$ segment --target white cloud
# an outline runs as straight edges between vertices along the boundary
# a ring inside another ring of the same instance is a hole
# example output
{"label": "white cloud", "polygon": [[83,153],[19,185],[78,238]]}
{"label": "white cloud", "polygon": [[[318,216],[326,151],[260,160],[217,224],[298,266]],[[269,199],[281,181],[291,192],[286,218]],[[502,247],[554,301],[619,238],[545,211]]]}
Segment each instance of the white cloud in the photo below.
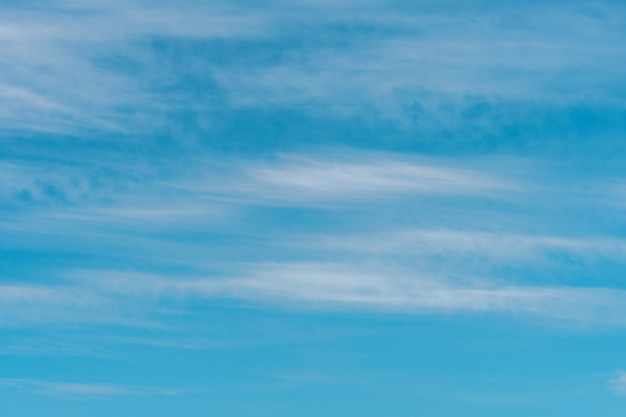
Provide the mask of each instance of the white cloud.
{"label": "white cloud", "polygon": [[[410,118],[407,108],[417,101],[434,114],[425,116],[445,125],[454,120],[449,111],[438,108],[444,95],[452,102],[467,95],[478,95],[493,103],[500,99],[558,102],[567,99],[623,103],[621,18],[622,5],[606,6],[605,19],[594,19],[566,7],[528,8],[522,16],[506,4],[490,10],[466,7],[463,18],[448,16],[446,6],[391,10],[378,1],[358,8],[309,1],[286,4],[274,3],[262,9],[242,2],[180,2],[110,1],[105,4],[83,1],[57,1],[40,8],[2,6],[0,18],[0,66],[0,117],[4,128],[49,132],[76,133],[91,129],[144,134],[160,122],[162,116],[181,109],[210,110],[214,105],[206,97],[199,100],[189,95],[164,95],[157,87],[180,81],[182,72],[212,79],[220,88],[219,107],[299,106],[304,111],[336,116],[362,114],[375,115],[394,120]],[[258,65],[221,64],[200,54],[184,71],[169,57],[160,57],[146,39],[174,39],[179,46],[190,40],[258,41],[276,44],[275,60],[261,60]],[[128,73],[101,65],[105,56],[135,68]],[[334,30],[341,43],[315,38],[312,33]],[[296,51],[281,49],[293,39],[306,39]],[[364,28],[377,28],[365,34],[351,29],[356,23]],[[557,25],[562,29],[558,34],[552,29]]]}
{"label": "white cloud", "polygon": [[[171,110],[180,105],[179,101],[162,97],[153,91],[143,78],[165,68],[161,63],[154,67],[149,46],[139,47],[136,43],[156,36],[210,39],[263,37],[265,32],[272,30],[265,14],[214,3],[210,6],[192,3],[171,5],[140,2],[108,2],[104,5],[81,1],[77,2],[50,2],[47,8],[14,8],[0,5],[0,48],[4,52],[0,58],[0,119],[4,128],[52,133],[78,133],[91,129],[129,133],[140,131],[145,134],[154,121],[153,115],[165,109]],[[146,73],[131,75],[102,65],[106,57],[121,57],[122,61],[149,67]],[[176,69],[169,67],[167,77],[177,77]],[[201,71],[207,74],[211,71],[208,64]],[[194,108],[202,103],[187,103]]]}
{"label": "white cloud", "polygon": [[123,395],[176,395],[176,391],[157,388],[141,387],[132,387],[110,384],[76,383],[61,382],[22,378],[1,378],[0,385],[6,387],[22,391],[26,391],[44,395],[60,396],[100,396]]}
{"label": "white cloud", "polygon": [[137,1],[111,1],[104,3],[96,3],[89,1],[51,1],[46,9],[28,8],[27,4],[22,8],[6,8],[5,13],[0,20],[0,39],[16,40],[71,41],[102,41],[121,40],[153,34],[176,36],[203,37],[245,37],[253,35],[258,36],[271,30],[264,13],[223,2],[205,2],[183,1],[174,3]]}
{"label": "white cloud", "polygon": [[[592,19],[566,7],[539,9],[527,7],[523,13],[517,13],[505,5],[498,4],[493,10],[465,11],[462,17],[452,17],[434,8],[422,11],[417,8],[402,15],[384,10],[371,11],[351,16],[352,20],[377,27],[391,34],[356,38],[350,46],[325,44],[316,49],[306,50],[291,59],[264,66],[223,70],[217,68],[216,76],[229,92],[235,106],[296,106],[316,113],[334,116],[372,114],[393,120],[408,121],[411,117],[410,104],[421,103],[423,112],[418,115],[418,124],[439,123],[444,128],[459,123],[463,109],[454,109],[458,101],[469,96],[482,98],[483,102],[496,107],[503,101],[527,101],[556,104],[586,101],[591,97],[602,102],[625,104],[617,91],[623,91],[624,84],[618,80],[623,74],[621,40],[622,19]],[[555,23],[566,30],[558,34],[553,30]],[[332,22],[341,28],[341,17]],[[351,36],[347,29],[341,36]]]}
{"label": "white cloud", "polygon": [[304,195],[330,196],[336,198],[382,194],[409,193],[449,193],[468,194],[479,193],[487,190],[512,188],[511,185],[484,174],[474,171],[389,158],[376,158],[356,162],[342,161],[335,162],[302,158],[294,158],[282,166],[258,168],[250,172],[250,176],[254,179],[280,189],[299,191]]}
{"label": "white cloud", "polygon": [[253,264],[240,267],[239,277],[193,278],[172,278],[142,274],[119,273],[114,271],[79,271],[73,274],[73,280],[91,291],[119,299],[151,299],[166,303],[170,300],[191,298],[210,299],[228,298],[281,305],[290,307],[337,310],[380,311],[394,311],[409,314],[426,314],[476,312],[542,317],[569,322],[626,325],[626,292],[616,289],[560,286],[510,285],[482,279],[460,281],[440,276],[431,276],[396,268],[367,265],[358,266],[332,263],[309,263]]}
{"label": "white cloud", "polygon": [[398,155],[382,153],[366,153],[346,152],[340,159],[295,155],[282,155],[275,163],[240,163],[237,169],[218,177],[214,171],[210,175],[192,170],[189,176],[165,183],[170,187],[194,193],[212,194],[223,197],[223,201],[239,204],[293,203],[305,206],[322,204],[329,201],[368,200],[372,202],[392,196],[429,195],[487,196],[497,198],[506,198],[507,193],[523,192],[525,186],[490,170],[464,166],[467,161],[441,161],[421,159],[402,158]]}
{"label": "white cloud", "polygon": [[[626,324],[623,292],[619,289],[575,287],[553,284],[542,286],[541,277],[512,281],[488,266],[532,261],[533,265],[551,252],[624,260],[626,246],[619,238],[579,237],[474,230],[470,221],[461,228],[433,228],[426,217],[421,229],[411,220],[406,222],[414,229],[381,233],[376,231],[399,229],[405,221],[384,219],[377,225],[375,216],[356,219],[361,234],[320,235],[304,224],[298,233],[281,230],[276,223],[248,228],[246,222],[259,220],[234,211],[253,212],[257,205],[331,208],[342,222],[364,207],[376,213],[389,198],[419,196],[419,204],[409,201],[397,209],[403,216],[438,196],[455,199],[454,221],[459,221],[459,214],[484,217],[484,201],[517,204],[516,197],[528,197],[539,185],[515,180],[515,161],[406,158],[388,153],[336,151],[340,157],[280,156],[275,163],[232,162],[226,169],[203,154],[167,174],[152,172],[150,166],[129,167],[107,160],[102,163],[109,170],[95,188],[89,180],[91,170],[80,164],[35,167],[6,162],[0,165],[1,196],[9,196],[25,190],[36,196],[42,193],[42,184],[52,184],[73,203],[33,207],[2,219],[0,226],[27,247],[49,249],[54,245],[97,258],[118,257],[141,262],[147,270],[156,270],[165,265],[195,271],[196,276],[165,276],[114,271],[86,271],[36,284],[0,284],[2,326],[33,322],[58,321],[116,322],[133,324],[150,321],[154,307],[195,296],[208,300],[223,298],[330,309],[396,310],[410,314],[435,314],[453,312],[479,312],[508,313],[603,323]],[[228,244],[186,235],[190,230],[219,234]],[[480,203],[478,210],[461,204],[470,200]],[[490,216],[494,231],[502,226]],[[435,200],[435,211],[444,207]],[[524,217],[512,217],[519,224]],[[558,282],[572,282],[563,277]]]}
{"label": "white cloud", "polygon": [[366,234],[354,236],[322,236],[306,240],[309,246],[325,249],[359,253],[365,255],[377,255],[381,256],[398,255],[428,256],[439,255],[454,258],[461,256],[484,256],[497,260],[526,262],[530,259],[536,260],[550,253],[568,253],[582,258],[599,257],[620,260],[626,259],[626,242],[620,239],[595,237],[579,238],[511,233],[486,232],[469,230],[435,229],[417,229],[390,233]]}
{"label": "white cloud", "polygon": [[608,381],[608,382],[615,393],[619,395],[626,395],[626,373],[623,369],[619,369],[614,372],[614,377]]}
{"label": "white cloud", "polygon": [[2,326],[19,326],[26,323],[68,322],[116,323],[134,326],[152,325],[162,319],[169,305],[185,306],[188,300],[205,300],[230,299],[256,303],[266,303],[279,307],[347,311],[397,312],[412,314],[485,313],[545,318],[568,323],[626,326],[626,292],[620,289],[528,284],[511,284],[493,277],[447,276],[445,272],[431,273],[369,260],[365,262],[313,262],[241,263],[231,264],[229,275],[206,277],[173,276],[104,270],[78,270],[65,273],[66,279],[43,285],[0,285]]}
{"label": "white cloud", "polygon": [[63,285],[64,283],[53,282],[45,284],[0,284],[0,327],[19,327],[27,323],[36,324],[55,322],[60,323],[77,323],[81,322],[104,323],[117,323],[129,325],[142,322],[134,313],[138,308],[127,305],[106,294],[98,293],[84,287]]}
{"label": "white cloud", "polygon": [[596,288],[557,286],[508,285],[479,279],[470,282],[459,282],[438,276],[421,276],[419,272],[411,272],[395,268],[378,269],[372,266],[354,267],[338,264],[296,263],[263,267],[257,265],[250,277],[224,281],[219,292],[245,298],[282,302],[296,306],[309,302],[311,307],[386,310],[422,314],[454,312],[485,312],[529,315],[573,321],[621,324],[626,323],[626,292],[619,290]]}

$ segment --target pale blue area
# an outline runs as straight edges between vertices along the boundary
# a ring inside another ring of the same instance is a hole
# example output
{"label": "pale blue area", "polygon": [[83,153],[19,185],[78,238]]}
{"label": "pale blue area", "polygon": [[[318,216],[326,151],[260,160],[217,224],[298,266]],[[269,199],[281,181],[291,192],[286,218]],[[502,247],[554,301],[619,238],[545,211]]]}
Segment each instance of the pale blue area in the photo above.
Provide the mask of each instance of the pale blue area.
{"label": "pale blue area", "polygon": [[626,100],[626,9],[616,1],[394,1],[186,2],[109,1],[59,1],[3,1],[0,12],[0,415],[9,417],[140,416],[581,416],[618,415],[626,406],[626,332]]}

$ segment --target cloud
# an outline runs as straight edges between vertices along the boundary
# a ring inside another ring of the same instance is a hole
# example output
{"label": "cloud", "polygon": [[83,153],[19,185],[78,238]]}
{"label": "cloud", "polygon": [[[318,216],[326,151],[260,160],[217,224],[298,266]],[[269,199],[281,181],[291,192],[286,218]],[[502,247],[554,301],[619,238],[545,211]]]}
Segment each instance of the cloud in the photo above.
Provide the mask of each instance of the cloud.
{"label": "cloud", "polygon": [[614,377],[608,381],[609,384],[612,389],[617,395],[624,396],[626,395],[626,373],[623,369],[619,369],[614,372]]}
{"label": "cloud", "polygon": [[[46,167],[15,160],[2,163],[0,194],[18,206],[18,195],[26,191],[36,203],[24,202],[0,222],[7,244],[31,250],[59,250],[85,257],[91,266],[114,262],[127,270],[106,272],[79,262],[45,270],[50,276],[30,285],[24,280],[15,285],[7,276],[0,286],[2,326],[47,322],[81,322],[147,325],[161,319],[155,311],[182,300],[228,299],[286,307],[301,306],[333,310],[395,311],[410,314],[439,314],[479,312],[547,317],[575,322],[625,324],[621,289],[599,288],[598,281],[553,277],[563,263],[554,262],[555,269],[537,271],[551,255],[624,262],[626,246],[622,240],[611,236],[566,236],[528,231],[527,216],[518,213],[519,200],[532,206],[532,198],[555,194],[553,189],[527,177],[528,161],[507,159],[413,158],[382,152],[358,152],[343,149],[325,157],[319,153],[280,155],[272,162],[237,159],[215,162],[205,153],[158,171],[148,163],[130,167],[109,154],[95,167],[80,162],[80,154]],[[314,209],[316,215],[336,216],[338,223],[354,221],[357,228],[349,230],[301,223],[296,230],[286,230],[278,220],[260,224],[258,211],[285,209]],[[517,210],[503,221],[495,216],[505,216],[511,206]],[[56,199],[47,190],[56,190]]]}
{"label": "cloud", "polygon": [[[221,263],[220,272],[206,273],[207,268],[215,268],[214,262],[204,259],[201,248],[192,246],[188,257],[175,256],[168,261],[168,254],[175,247],[165,242],[161,249],[154,242],[146,250],[154,256],[156,250],[162,250],[165,262],[186,262],[197,274],[171,274],[107,270],[65,270],[56,279],[37,284],[0,284],[1,326],[19,326],[29,323],[70,323],[74,322],[113,323],[132,326],[151,326],[167,317],[169,307],[185,308],[204,301],[231,299],[246,303],[268,304],[278,308],[300,308],[331,311],[399,312],[405,314],[449,314],[484,313],[525,317],[540,317],[571,323],[625,326],[626,322],[626,292],[619,289],[579,285],[575,286],[522,281],[512,282],[508,276],[499,276],[500,269],[478,269],[462,257],[490,256],[505,265],[520,261],[525,257],[535,264],[545,250],[573,251],[581,256],[592,256],[605,250],[596,248],[594,242],[538,237],[446,232],[443,236],[427,231],[417,237],[422,241],[411,249],[412,243],[399,243],[398,248],[365,243],[360,247],[346,247],[360,252],[358,257],[347,257],[330,245],[331,256],[310,253],[309,261],[230,261]],[[394,258],[400,248],[408,249],[415,259],[408,266]],[[419,263],[434,253],[444,256],[442,264]],[[298,248],[289,251],[297,259],[305,258]],[[458,265],[446,267],[446,263],[466,265],[459,270]],[[135,256],[141,257],[142,250],[135,249]],[[616,251],[611,242],[606,250]],[[385,242],[379,237],[368,240]]]}
{"label": "cloud", "polygon": [[[270,29],[263,21],[264,14],[251,9],[224,2],[210,2],[184,1],[176,3],[115,0],[99,5],[89,1],[50,1],[46,8],[30,7],[26,4],[16,7],[4,6],[6,13],[1,21],[0,39],[54,40],[67,41],[105,41],[157,34],[173,36],[202,37],[232,37],[258,35]],[[58,20],[62,21],[64,25],[58,25]]]}
{"label": "cloud", "polygon": [[553,253],[565,253],[584,258],[605,258],[619,260],[626,260],[626,242],[621,239],[594,237],[577,238],[557,236],[535,235],[517,233],[489,232],[470,230],[442,229],[421,229],[353,236],[321,236],[315,239],[308,239],[309,245],[323,249],[344,251],[365,255],[391,256],[396,255],[429,256],[436,255],[450,257],[484,256],[496,261],[525,262],[541,258]]}
{"label": "cloud", "polygon": [[444,193],[469,194],[496,189],[511,189],[511,185],[478,172],[443,166],[430,165],[390,158],[389,159],[379,158],[354,162],[342,161],[335,162],[300,158],[295,158],[279,167],[258,168],[250,172],[250,176],[258,181],[280,189],[299,191],[304,195],[327,196],[337,198],[374,196],[378,194]]}
{"label": "cloud", "polygon": [[[553,3],[544,8],[526,7],[523,13],[507,4],[464,6],[463,17],[450,14],[450,4],[389,5],[379,2],[360,4],[356,11],[352,3],[273,2],[261,9],[247,2],[177,2],[113,1],[98,5],[83,1],[56,1],[43,8],[27,4],[3,4],[0,22],[1,71],[0,78],[0,117],[4,130],[89,135],[94,131],[132,135],[175,130],[176,116],[189,111],[204,129],[213,124],[221,110],[287,108],[333,119],[364,115],[416,125],[432,125],[438,129],[462,122],[473,107],[457,103],[468,97],[480,97],[480,103],[502,108],[502,102],[517,106],[521,102],[533,103],[594,102],[623,107],[622,25],[620,4],[597,6],[594,13],[582,13],[579,7]],[[502,114],[491,108],[494,124],[502,123],[502,118],[526,118],[508,107]]]}
{"label": "cloud", "polygon": [[53,282],[46,284],[0,284],[0,327],[18,327],[28,323],[71,322],[83,322],[106,323],[116,322],[130,324],[132,320],[129,315],[124,316],[123,312],[124,308],[115,300],[103,294],[99,294],[84,288],[62,285]]}
{"label": "cloud", "polygon": [[[592,19],[570,7],[524,8],[523,12],[500,2],[489,10],[469,7],[461,16],[451,15],[445,5],[392,12],[385,8],[373,9],[350,14],[350,23],[341,15],[324,25],[324,32],[334,32],[342,42],[320,41],[310,48],[286,55],[286,59],[265,65],[224,69],[216,68],[216,77],[228,92],[235,106],[252,107],[296,107],[315,114],[341,118],[366,114],[385,119],[425,125],[440,129],[459,125],[476,110],[471,102],[463,106],[463,100],[473,97],[493,117],[492,124],[502,123],[507,118],[526,117],[516,113],[527,103],[561,106],[566,103],[595,101],[616,104],[623,108],[623,99],[615,92],[624,90],[625,85],[618,80],[623,70],[619,63],[624,54],[620,49],[621,19]],[[566,33],[554,33],[555,22],[559,22]]]}
{"label": "cloud", "polygon": [[497,157],[478,167],[475,161],[401,157],[393,153],[357,152],[347,150],[339,159],[302,154],[281,155],[273,163],[234,159],[229,167],[213,161],[212,156],[203,155],[190,159],[184,167],[177,163],[167,164],[167,170],[141,160],[131,166],[116,162],[117,155],[106,155],[93,164],[77,161],[73,159],[40,165],[35,161],[20,160],[0,162],[0,195],[4,200],[4,209],[12,209],[0,223],[5,230],[53,233],[61,228],[67,236],[83,235],[103,238],[132,230],[139,232],[150,230],[195,227],[240,219],[240,211],[257,206],[278,206],[336,208],[357,204],[361,207],[383,204],[397,198],[448,196],[458,198],[487,198],[495,200],[506,200],[527,192],[527,185],[511,174],[514,162],[509,162],[509,172],[503,176]]}
{"label": "cloud", "polygon": [[132,393],[121,387],[113,385],[86,384],[82,383],[68,383],[52,382],[28,379],[10,379],[6,378],[0,380],[0,385],[26,391],[49,395],[61,395],[65,394],[74,395],[86,395],[91,396],[96,395],[126,395]]}
{"label": "cloud", "polygon": [[318,309],[334,311],[388,311],[409,314],[427,314],[479,312],[550,318],[567,322],[626,325],[625,292],[617,289],[559,286],[513,285],[487,279],[461,280],[439,276],[432,276],[398,268],[377,266],[370,263],[361,267],[347,264],[310,262],[306,263],[256,264],[240,268],[239,276],[229,277],[196,278],[172,277],[144,274],[134,274],[112,271],[78,271],[72,275],[72,280],[90,291],[130,303],[140,300],[166,305],[171,301],[183,299],[231,299],[289,307]]}
{"label": "cloud", "polygon": [[380,199],[416,195],[488,196],[495,198],[511,193],[523,192],[525,186],[488,169],[469,167],[463,167],[464,161],[456,161],[456,165],[449,161],[403,158],[398,155],[383,153],[361,153],[348,151],[340,158],[329,158],[300,155],[284,155],[271,163],[240,163],[237,169],[217,179],[218,174],[211,172],[200,179],[202,173],[166,183],[170,187],[194,193],[212,194],[238,204],[255,204],[290,203],[304,206],[324,204],[330,201],[342,201],[357,200],[374,202]]}
{"label": "cloud", "polygon": [[60,396],[102,396],[125,395],[176,395],[177,391],[157,388],[143,387],[131,387],[109,384],[75,383],[46,381],[44,380],[19,378],[1,378],[0,385],[17,390],[30,392],[43,395]]}
{"label": "cloud", "polygon": [[559,286],[512,285],[499,283],[484,279],[476,279],[470,282],[461,282],[441,276],[430,276],[395,268],[380,268],[370,265],[361,268],[338,264],[306,263],[263,266],[256,266],[251,277],[224,281],[219,292],[245,298],[280,302],[295,306],[307,303],[312,307],[365,310],[395,311],[416,314],[463,312],[483,312],[528,315],[578,322],[590,322],[622,325],[626,319],[626,310],[623,306],[626,295],[624,291],[611,289]]}
{"label": "cloud", "polygon": [[[3,6],[0,21],[0,46],[4,52],[0,60],[3,70],[0,74],[0,117],[5,131],[25,131],[29,132],[85,134],[90,130],[121,133],[140,132],[144,135],[163,112],[173,111],[180,106],[180,100],[165,97],[149,85],[165,66],[161,64],[157,67],[150,47],[136,45],[156,37],[201,39],[213,39],[258,36],[271,28],[261,14],[213,3],[211,7],[193,2],[174,6],[160,3],[113,1],[103,5],[96,5],[92,2],[59,2],[52,2],[44,9],[27,5],[20,7]],[[176,68],[168,67],[165,78],[177,78],[179,73]],[[197,107],[201,103],[188,103],[187,107]],[[202,71],[211,71],[208,64]]]}

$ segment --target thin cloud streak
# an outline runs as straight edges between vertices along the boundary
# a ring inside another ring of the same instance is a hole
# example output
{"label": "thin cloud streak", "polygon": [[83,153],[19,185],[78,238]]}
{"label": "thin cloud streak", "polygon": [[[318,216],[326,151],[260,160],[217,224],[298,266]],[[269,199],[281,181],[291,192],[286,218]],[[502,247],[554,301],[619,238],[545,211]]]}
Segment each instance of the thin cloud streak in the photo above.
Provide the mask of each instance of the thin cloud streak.
{"label": "thin cloud streak", "polygon": [[454,167],[450,161],[413,160],[409,158],[400,158],[391,154],[361,153],[347,154],[341,158],[335,159],[297,155],[283,155],[275,163],[242,163],[227,176],[222,175],[219,182],[210,174],[200,181],[196,178],[201,175],[164,183],[168,186],[190,192],[224,197],[224,203],[250,205],[279,203],[289,203],[304,206],[314,206],[332,201],[368,200],[372,202],[392,196],[431,195],[481,196],[496,198],[526,191],[525,185],[513,179],[508,179],[496,170]]}
{"label": "thin cloud streak", "polygon": [[622,396],[626,396],[626,373],[623,369],[619,369],[614,372],[614,377],[609,380],[608,383],[615,394]]}
{"label": "thin cloud streak", "polygon": [[110,323],[117,323],[130,326],[147,324],[134,313],[143,306],[135,306],[116,299],[107,294],[99,293],[84,287],[66,285],[57,282],[46,284],[0,284],[0,326],[9,328],[46,323],[82,323],[86,322],[103,324]]}
{"label": "thin cloud streak", "polygon": [[95,396],[144,395],[177,395],[180,393],[175,390],[146,387],[133,387],[111,384],[75,383],[48,381],[35,379],[21,378],[1,378],[0,385],[15,390],[31,392],[36,394],[54,396],[86,396],[90,397]]}
{"label": "thin cloud streak", "polygon": [[323,236],[308,239],[310,247],[332,250],[337,250],[366,255],[413,255],[417,256],[442,255],[451,257],[462,256],[486,256],[496,260],[527,262],[530,259],[538,259],[550,253],[568,253],[583,258],[599,257],[620,260],[626,260],[626,241],[613,238],[591,237],[579,238],[511,233],[486,232],[469,230],[435,229],[418,229],[391,233],[367,234],[355,236]]}
{"label": "thin cloud streak", "polygon": [[260,168],[251,172],[250,176],[258,181],[281,188],[315,195],[336,197],[365,196],[379,194],[410,193],[443,193],[464,194],[479,193],[485,190],[514,188],[511,185],[479,173],[461,169],[406,162],[391,159],[387,160],[382,159],[351,163],[308,160],[305,159],[286,164],[281,167]]}
{"label": "thin cloud streak", "polygon": [[599,288],[556,286],[516,286],[499,284],[486,280],[475,280],[469,284],[434,276],[420,276],[405,271],[383,270],[374,273],[341,265],[310,263],[272,266],[257,268],[260,272],[249,278],[233,280],[227,284],[234,293],[247,298],[281,302],[294,306],[310,303],[311,307],[392,311],[416,314],[475,312],[485,312],[536,316],[575,322],[600,323],[622,325],[626,322],[625,291]]}
{"label": "thin cloud streak", "polygon": [[[98,296],[118,306],[117,311],[130,312],[136,317],[150,317],[151,313],[180,300],[205,300],[228,299],[279,306],[332,311],[347,311],[396,312],[410,314],[487,313],[539,317],[584,324],[626,325],[626,291],[616,289],[560,286],[510,285],[482,279],[466,282],[394,269],[358,268],[347,265],[327,263],[290,263],[292,264],[251,265],[241,271],[238,277],[192,278],[163,276],[112,271],[75,271],[67,288],[74,288],[89,296]],[[45,309],[48,293],[30,293],[29,298],[32,305]],[[91,321],[95,318],[102,320],[90,306],[80,306],[84,311],[91,314],[83,315],[75,321]],[[5,293],[3,299],[9,306],[18,304],[23,298],[23,294]],[[50,314],[48,320],[66,320],[70,315]],[[67,303],[66,308],[74,311],[71,298],[56,300]],[[120,315],[104,315],[115,323]]]}

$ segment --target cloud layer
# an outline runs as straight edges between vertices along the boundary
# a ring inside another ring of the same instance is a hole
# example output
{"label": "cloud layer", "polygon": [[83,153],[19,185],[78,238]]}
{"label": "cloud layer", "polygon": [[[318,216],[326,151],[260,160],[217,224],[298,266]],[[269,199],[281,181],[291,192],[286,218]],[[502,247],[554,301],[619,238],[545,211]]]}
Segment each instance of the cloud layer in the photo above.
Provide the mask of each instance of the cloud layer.
{"label": "cloud layer", "polygon": [[[626,244],[620,237],[596,235],[571,236],[528,231],[525,222],[542,208],[544,196],[559,194],[564,200],[578,197],[538,183],[524,171],[528,161],[501,158],[481,159],[408,158],[386,152],[349,152],[345,150],[339,157],[286,154],[269,161],[236,160],[226,166],[201,155],[176,169],[150,173],[147,166],[126,167],[104,159],[99,169],[66,161],[42,170],[29,164],[5,163],[3,188],[6,216],[1,225],[7,233],[5,245],[20,243],[25,250],[47,250],[55,246],[90,260],[47,268],[45,277],[6,276],[0,290],[6,327],[27,323],[84,321],[142,326],[159,319],[159,311],[181,300],[199,299],[205,302],[220,299],[314,309],[403,312],[413,314],[484,312],[542,317],[581,323],[625,324],[622,289],[583,275],[599,262],[618,266],[626,261]],[[531,208],[530,216],[505,214],[522,203]],[[295,221],[273,218],[276,212],[296,213]],[[128,267],[117,269],[103,268],[101,264],[121,263]],[[312,224],[299,222],[297,213],[311,217]],[[573,273],[567,266],[575,261],[582,269]],[[180,270],[172,275],[162,274],[162,268]],[[550,276],[568,273],[557,280]],[[482,219],[488,210],[493,216]]]}
{"label": "cloud layer", "polygon": [[[56,1],[46,5],[6,3],[1,19],[0,118],[4,140],[0,161],[0,244],[10,255],[0,288],[6,316],[1,323],[86,320],[144,322],[172,294],[209,300],[220,298],[331,308],[380,309],[415,313],[487,311],[622,324],[620,268],[624,265],[625,243],[615,226],[622,220],[623,195],[616,191],[626,173],[582,157],[577,161],[511,152],[484,154],[484,150],[513,149],[534,142],[537,150],[556,142],[560,151],[580,146],[585,156],[611,145],[602,135],[619,131],[623,123],[623,6],[605,1],[587,6],[557,2],[521,9],[513,2],[476,2],[461,7],[448,2],[395,2],[393,8],[382,2],[271,2],[263,10],[245,2],[172,2],[115,1],[100,5],[82,1]],[[78,269],[100,278],[67,280]],[[44,253],[51,254],[38,270],[29,264]],[[392,151],[406,149],[421,156]]]}
{"label": "cloud layer", "polygon": [[263,11],[244,2],[170,2],[116,1],[101,5],[80,1],[54,1],[44,10],[35,6],[5,5],[0,30],[4,69],[0,77],[1,119],[5,130],[92,136],[94,130],[111,134],[153,134],[163,129],[175,132],[180,120],[191,115],[202,131],[219,122],[222,110],[296,108],[307,114],[343,119],[364,116],[427,132],[479,126],[482,131],[496,130],[501,122],[518,123],[534,113],[533,106],[544,106],[543,112],[575,105],[623,109],[623,51],[621,47],[623,6],[606,2],[584,7],[555,2],[522,10],[513,2],[464,7],[462,14],[450,13],[450,5],[428,2],[411,5],[400,1],[393,12],[381,2],[356,5],[348,1],[334,6],[307,2],[272,2]]}

